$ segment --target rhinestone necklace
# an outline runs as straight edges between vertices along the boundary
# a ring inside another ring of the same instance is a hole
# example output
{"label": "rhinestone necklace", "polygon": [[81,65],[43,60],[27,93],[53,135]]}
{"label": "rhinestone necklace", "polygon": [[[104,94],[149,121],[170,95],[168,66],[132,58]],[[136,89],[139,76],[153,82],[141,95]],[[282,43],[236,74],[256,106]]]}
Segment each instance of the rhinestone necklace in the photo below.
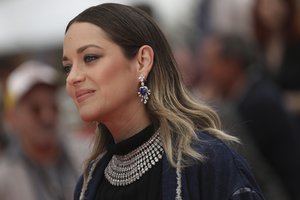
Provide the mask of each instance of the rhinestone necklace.
{"label": "rhinestone necklace", "polygon": [[164,152],[162,145],[161,139],[158,130],[149,140],[139,147],[129,153],[125,155],[113,155],[104,172],[106,178],[112,185],[117,186],[125,186],[130,184],[138,180],[161,159]]}

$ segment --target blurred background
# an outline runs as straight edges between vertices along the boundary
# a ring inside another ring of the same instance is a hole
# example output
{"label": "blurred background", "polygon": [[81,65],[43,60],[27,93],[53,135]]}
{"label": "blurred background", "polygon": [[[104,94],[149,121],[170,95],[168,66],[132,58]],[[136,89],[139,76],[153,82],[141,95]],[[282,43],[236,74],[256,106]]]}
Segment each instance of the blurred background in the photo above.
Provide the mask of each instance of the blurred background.
{"label": "blurred background", "polygon": [[[169,41],[186,85],[193,96],[200,102],[209,104],[219,113],[225,131],[240,138],[243,144],[236,149],[246,157],[267,199],[278,200],[300,200],[300,58],[300,0],[187,0],[183,1],[177,0],[114,0],[108,1],[84,0],[53,0],[49,1],[27,0],[0,0],[0,151],[4,158],[8,151],[16,145],[18,139],[11,131],[8,108],[10,101],[7,89],[7,80],[11,72],[25,61],[36,60],[52,66],[56,71],[61,71],[62,44],[66,25],[77,14],[90,6],[108,2],[122,3],[139,7],[153,16],[167,37]],[[76,109],[64,90],[64,77],[61,72],[57,97],[59,116],[59,128],[63,142],[76,162],[75,167],[79,172],[84,158],[89,151],[89,145],[95,125],[83,123],[79,118]],[[0,198],[5,192],[0,183]],[[2,167],[0,158],[0,176]],[[53,196],[48,199],[58,199]]]}

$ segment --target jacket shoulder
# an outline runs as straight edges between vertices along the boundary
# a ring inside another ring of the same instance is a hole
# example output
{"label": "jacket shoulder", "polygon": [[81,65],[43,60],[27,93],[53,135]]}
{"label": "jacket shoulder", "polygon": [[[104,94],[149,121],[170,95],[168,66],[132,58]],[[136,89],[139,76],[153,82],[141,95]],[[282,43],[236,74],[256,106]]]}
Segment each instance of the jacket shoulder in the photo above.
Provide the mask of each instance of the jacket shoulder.
{"label": "jacket shoulder", "polygon": [[196,132],[200,141],[194,144],[194,148],[200,153],[205,156],[205,160],[200,163],[192,165],[186,169],[187,181],[191,183],[187,185],[193,185],[193,183],[201,188],[202,193],[203,199],[224,199],[221,197],[228,197],[225,199],[239,199],[238,197],[242,195],[248,194],[254,199],[263,199],[261,192],[246,160],[228,145],[221,140],[210,134],[205,132]]}
{"label": "jacket shoulder", "polygon": [[197,135],[199,140],[200,141],[195,144],[194,143],[194,148],[200,153],[204,155],[206,158],[204,162],[205,163],[207,162],[212,164],[216,164],[224,162],[228,165],[232,165],[231,167],[239,168],[243,168],[244,167],[248,168],[248,164],[246,160],[240,155],[230,146],[220,139],[208,133],[204,132],[198,132]]}

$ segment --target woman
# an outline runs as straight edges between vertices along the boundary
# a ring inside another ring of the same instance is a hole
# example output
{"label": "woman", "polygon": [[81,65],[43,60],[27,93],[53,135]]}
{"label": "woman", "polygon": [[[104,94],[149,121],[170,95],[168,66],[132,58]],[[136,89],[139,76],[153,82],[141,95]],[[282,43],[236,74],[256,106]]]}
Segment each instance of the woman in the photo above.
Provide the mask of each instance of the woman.
{"label": "woman", "polygon": [[263,199],[259,189],[244,160],[223,143],[238,140],[220,131],[220,126],[218,118],[214,111],[203,105],[199,105],[190,98],[182,82],[169,46],[163,34],[150,17],[139,10],[128,6],[117,4],[104,4],[87,9],[77,16],[68,24],[65,35],[63,51],[63,64],[67,77],[66,84],[67,92],[73,99],[83,120],[98,122],[98,131],[95,137],[94,146],[85,168],[83,177],[79,180],[75,192],[75,199],[152,199],[200,199],[204,200],[225,199]]}
{"label": "woman", "polygon": [[253,8],[253,23],[254,37],[262,51],[267,67],[267,71],[280,87],[285,91],[298,90],[300,89],[300,70],[299,66],[300,58],[300,27],[299,2],[296,0],[255,0]]}

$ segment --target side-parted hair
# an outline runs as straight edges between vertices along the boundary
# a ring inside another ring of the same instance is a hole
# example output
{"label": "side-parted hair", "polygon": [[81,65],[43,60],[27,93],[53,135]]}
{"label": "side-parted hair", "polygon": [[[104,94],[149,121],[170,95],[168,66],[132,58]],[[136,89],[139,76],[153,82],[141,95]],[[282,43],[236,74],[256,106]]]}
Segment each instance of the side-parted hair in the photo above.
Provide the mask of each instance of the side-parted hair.
{"label": "side-parted hair", "polygon": [[[154,60],[152,69],[147,78],[147,83],[151,91],[151,96],[148,102],[145,106],[151,117],[153,123],[159,126],[165,152],[168,159],[172,166],[176,166],[179,149],[182,155],[181,166],[186,166],[188,159],[202,161],[206,158],[200,153],[195,151],[192,147],[192,143],[196,142],[200,142],[196,134],[197,130],[207,131],[226,142],[239,141],[235,137],[228,135],[221,131],[219,118],[215,112],[207,106],[192,99],[184,85],[170,47],[164,35],[152,18],[142,11],[136,8],[124,5],[111,3],[106,3],[100,5],[88,8],[70,21],[66,29],[66,33],[70,26],[75,23],[85,22],[93,24],[101,28],[113,42],[120,46],[125,56],[129,59],[133,58],[137,53],[140,47],[144,45],[150,45],[154,52]],[[98,132],[95,137],[93,149],[85,167],[85,177],[87,176],[88,166],[90,162],[106,151],[106,145],[111,141],[111,137],[107,129],[103,124],[98,124]]]}

